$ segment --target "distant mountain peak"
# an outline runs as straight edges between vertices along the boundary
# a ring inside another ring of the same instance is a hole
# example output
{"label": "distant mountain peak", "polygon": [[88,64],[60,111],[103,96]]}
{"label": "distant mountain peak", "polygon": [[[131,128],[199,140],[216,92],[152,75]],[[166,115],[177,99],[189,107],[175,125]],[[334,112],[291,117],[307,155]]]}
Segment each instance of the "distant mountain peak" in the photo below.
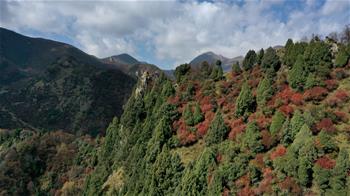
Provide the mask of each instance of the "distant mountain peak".
{"label": "distant mountain peak", "polygon": [[203,53],[194,58],[190,63],[191,66],[196,69],[199,68],[204,61],[208,62],[210,64],[215,64],[216,61],[219,60],[222,62],[222,66],[225,72],[231,70],[232,64],[237,61],[242,61],[244,57],[240,56],[232,58],[228,58],[224,56],[217,54],[211,51],[209,51],[207,52]]}
{"label": "distant mountain peak", "polygon": [[103,60],[110,63],[118,63],[128,65],[134,65],[140,63],[137,59],[126,53],[121,53],[123,54],[115,55],[111,56],[104,59]]}

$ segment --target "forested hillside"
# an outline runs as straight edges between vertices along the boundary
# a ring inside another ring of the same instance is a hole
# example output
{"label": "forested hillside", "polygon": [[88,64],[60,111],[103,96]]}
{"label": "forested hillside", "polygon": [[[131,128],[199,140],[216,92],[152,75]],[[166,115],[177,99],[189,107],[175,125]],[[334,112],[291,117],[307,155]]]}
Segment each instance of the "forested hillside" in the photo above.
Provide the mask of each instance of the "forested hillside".
{"label": "forested hillside", "polygon": [[123,111],[123,107],[132,92],[136,79],[102,62],[97,58],[86,53],[70,45],[46,39],[27,37],[0,27],[0,129],[25,128],[25,129],[50,131],[55,130],[62,130],[76,134],[87,134],[96,135],[102,133],[114,116],[120,116]]}
{"label": "forested hillside", "polygon": [[187,64],[179,65],[175,71],[176,81],[169,80],[162,74],[152,74],[144,72],[125,107],[123,115],[110,123],[105,136],[96,138],[80,137],[61,132],[39,133],[22,130],[1,132],[0,177],[1,194],[38,194],[87,195],[262,195],[350,195],[350,189],[350,40],[344,32],[344,40],[322,39],[314,35],[309,42],[296,42],[289,39],[283,48],[277,50],[270,48],[256,52],[252,50],[248,51],[241,66],[235,63],[230,72],[224,73],[218,61],[214,67],[204,63],[198,71]]}

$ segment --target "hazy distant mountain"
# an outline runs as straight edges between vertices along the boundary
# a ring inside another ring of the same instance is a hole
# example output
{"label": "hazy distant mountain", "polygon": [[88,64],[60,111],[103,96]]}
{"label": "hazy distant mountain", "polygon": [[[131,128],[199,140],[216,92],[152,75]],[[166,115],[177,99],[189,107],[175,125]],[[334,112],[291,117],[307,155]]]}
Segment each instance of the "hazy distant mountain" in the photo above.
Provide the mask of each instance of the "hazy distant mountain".
{"label": "hazy distant mountain", "polygon": [[234,58],[228,58],[221,55],[216,54],[212,52],[206,52],[194,58],[190,63],[192,67],[196,68],[200,68],[202,62],[207,61],[209,64],[214,65],[217,60],[219,60],[222,62],[222,66],[224,71],[230,71],[232,67],[232,64],[237,61],[241,62],[243,59],[242,55]]}
{"label": "hazy distant mountain", "polygon": [[113,66],[121,70],[125,73],[133,77],[139,77],[144,71],[153,72],[161,72],[162,70],[155,65],[140,61],[128,54],[124,53],[123,54],[117,55],[112,56],[101,59],[103,62]]}
{"label": "hazy distant mountain", "polygon": [[95,57],[87,54],[76,48],[70,45],[63,43],[45,39],[27,37],[6,29],[0,27],[0,128],[19,128],[23,127],[35,129],[53,130],[62,129],[67,131],[89,133],[95,134],[104,130],[111,119],[115,116],[119,116],[122,112],[122,108],[131,93],[136,80],[118,69],[110,67]]}
{"label": "hazy distant mountain", "polygon": [[130,55],[125,53],[121,54],[108,57],[102,59],[102,61],[106,63],[115,65],[116,66],[120,69],[124,71],[126,71],[132,66],[136,64],[137,64],[141,63],[136,59]]}

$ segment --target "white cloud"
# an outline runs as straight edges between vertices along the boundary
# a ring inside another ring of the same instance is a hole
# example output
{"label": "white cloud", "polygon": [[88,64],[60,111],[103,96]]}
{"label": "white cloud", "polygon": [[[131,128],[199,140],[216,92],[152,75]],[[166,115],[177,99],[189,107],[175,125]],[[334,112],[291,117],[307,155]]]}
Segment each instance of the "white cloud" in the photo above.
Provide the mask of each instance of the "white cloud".
{"label": "white cloud", "polygon": [[265,48],[271,45],[284,44],[287,38],[299,39],[304,36],[314,33],[327,34],[335,30],[339,31],[344,25],[350,23],[349,18],[350,2],[346,0],[327,1],[318,9],[315,0],[307,0],[303,9],[297,8],[287,13],[283,13],[287,18],[276,16],[273,12],[284,11],[271,9],[275,6],[282,6],[286,2],[282,0],[248,0],[244,2],[235,3],[223,1],[215,2],[204,2],[190,1],[186,2],[164,1],[143,1],[139,2],[129,1],[118,2],[114,1],[82,1],[76,2],[68,1],[2,1],[0,5],[1,13],[0,22],[1,26],[19,31],[32,30],[44,33],[53,33],[66,36],[73,40],[77,40],[82,49],[89,53],[101,57],[126,52],[136,56],[142,56],[140,50],[152,50],[151,52],[157,60],[178,63],[188,62],[197,55],[210,50],[228,57],[243,55],[250,49],[256,49]]}

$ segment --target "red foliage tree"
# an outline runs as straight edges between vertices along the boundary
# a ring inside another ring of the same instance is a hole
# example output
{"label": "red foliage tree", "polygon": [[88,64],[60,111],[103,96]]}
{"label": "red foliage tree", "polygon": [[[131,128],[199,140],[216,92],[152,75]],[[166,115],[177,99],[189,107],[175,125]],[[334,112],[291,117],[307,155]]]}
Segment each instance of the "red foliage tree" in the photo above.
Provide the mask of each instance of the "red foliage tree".
{"label": "red foliage tree", "polygon": [[266,148],[267,149],[268,149],[274,144],[276,140],[274,136],[272,136],[270,132],[266,130],[262,130],[264,131],[261,131],[262,139],[262,143]]}
{"label": "red foliage tree", "polygon": [[348,119],[345,112],[339,111],[334,111],[334,113],[337,118],[337,120],[344,122],[347,122],[348,120]]}
{"label": "red foliage tree", "polygon": [[278,145],[275,150],[276,151],[273,151],[270,155],[270,159],[273,160],[278,157],[284,156],[285,155],[287,150],[286,149],[283,145]]}
{"label": "red foliage tree", "polygon": [[348,101],[349,100],[349,96],[348,92],[347,92],[344,90],[337,90],[334,95],[339,101],[344,102]]}
{"label": "red foliage tree", "polygon": [[284,88],[284,90],[283,90],[279,93],[277,94],[277,98],[285,105],[286,105],[290,102],[289,101],[293,94],[293,90],[292,92],[291,88],[287,87],[288,88]]}
{"label": "red foliage tree", "polygon": [[294,93],[290,98],[291,102],[296,105],[302,105],[303,103],[303,95],[300,93]]}
{"label": "red foliage tree", "polygon": [[328,90],[325,88],[317,86],[318,87],[314,87],[304,92],[304,99],[307,101],[312,100],[316,101],[320,101],[328,94]]}
{"label": "red foliage tree", "polygon": [[180,103],[180,97],[177,95],[173,97],[169,97],[168,100],[168,102],[172,104],[177,105]]}
{"label": "red foliage tree", "polygon": [[300,195],[301,193],[301,189],[296,182],[292,177],[286,177],[285,180],[279,183],[279,187],[283,190],[285,190],[290,193],[294,193],[291,195]]}
{"label": "red foliage tree", "polygon": [[240,118],[233,121],[234,122],[229,123],[229,125],[231,129],[230,133],[229,134],[229,139],[234,140],[235,140],[236,136],[241,133],[245,131],[246,125],[244,123],[242,118]]}
{"label": "red foliage tree", "polygon": [[263,195],[263,193],[270,195],[272,195],[273,191],[272,187],[272,183],[274,178],[273,172],[271,168],[264,168],[263,171],[263,179],[260,183],[258,187],[255,192],[256,195]]}
{"label": "red foliage tree", "polygon": [[324,156],[316,160],[316,164],[325,169],[333,169],[336,163],[336,161],[332,159],[331,160],[328,156]]}
{"label": "red foliage tree", "polygon": [[279,109],[285,116],[289,116],[289,117],[293,114],[294,110],[293,107],[292,107],[289,105],[284,105],[279,108]]}
{"label": "red foliage tree", "polygon": [[333,90],[337,88],[338,87],[338,83],[337,80],[331,79],[329,80],[327,80],[325,81],[326,87],[328,90]]}
{"label": "red foliage tree", "polygon": [[332,121],[330,118],[323,118],[321,121],[316,124],[316,127],[318,131],[325,130],[327,132],[335,132],[336,130]]}
{"label": "red foliage tree", "polygon": [[197,125],[196,124],[197,132],[197,133],[199,137],[203,137],[207,132],[209,128],[210,124],[210,122],[207,118],[206,120],[202,122]]}

